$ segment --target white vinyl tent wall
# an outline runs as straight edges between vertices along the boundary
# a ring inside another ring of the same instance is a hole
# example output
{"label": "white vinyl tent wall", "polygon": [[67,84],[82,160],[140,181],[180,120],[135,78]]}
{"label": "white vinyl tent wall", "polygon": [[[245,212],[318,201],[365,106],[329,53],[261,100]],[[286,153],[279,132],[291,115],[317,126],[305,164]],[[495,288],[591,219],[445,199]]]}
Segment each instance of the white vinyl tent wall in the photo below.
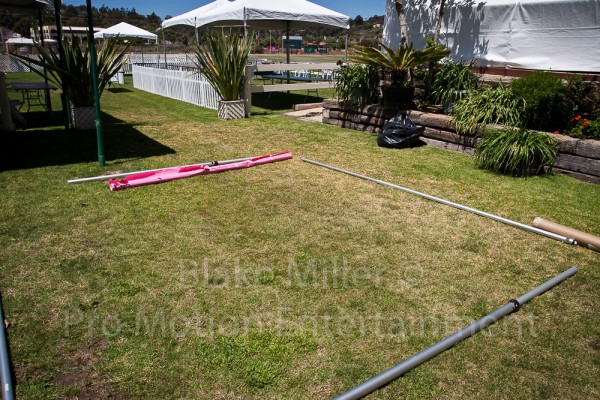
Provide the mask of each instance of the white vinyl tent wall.
{"label": "white vinyl tent wall", "polygon": [[[600,0],[525,0],[521,1],[497,0],[477,1],[447,0],[439,41],[453,51],[449,57],[455,62],[476,60],[479,67],[499,67],[581,72],[600,72]],[[424,49],[427,37],[434,37],[435,22],[440,0],[405,0],[409,40],[417,48]],[[393,0],[386,0],[386,10],[383,42],[394,49],[400,44],[400,28]]]}

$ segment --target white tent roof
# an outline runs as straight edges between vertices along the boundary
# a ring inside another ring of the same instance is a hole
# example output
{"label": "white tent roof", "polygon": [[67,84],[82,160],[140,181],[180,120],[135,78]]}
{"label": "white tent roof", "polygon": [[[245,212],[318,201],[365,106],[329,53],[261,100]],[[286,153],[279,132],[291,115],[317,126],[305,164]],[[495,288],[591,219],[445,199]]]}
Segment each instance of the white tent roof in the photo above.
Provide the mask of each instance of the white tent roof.
{"label": "white tent roof", "polygon": [[30,14],[36,10],[41,8],[50,6],[50,0],[0,0],[0,9],[5,10],[5,9],[17,12],[25,12]]}
{"label": "white tent roof", "polygon": [[[17,38],[10,38],[6,40],[7,45],[8,44],[15,45],[29,45],[33,46],[35,44],[34,43],[33,39],[20,37],[15,37]],[[56,40],[52,39],[44,39],[45,44],[46,43],[56,43]]]}
{"label": "white tent roof", "polygon": [[179,24],[191,25],[197,28],[203,26],[241,26],[245,24],[254,27],[284,29],[289,21],[291,28],[296,28],[319,25],[330,26],[348,29],[350,17],[305,0],[237,0],[233,1],[223,0],[217,0],[205,6],[163,22],[163,28]]}
{"label": "white tent roof", "polygon": [[197,27],[196,22],[197,18],[205,15],[213,11],[217,8],[229,3],[229,0],[216,0],[196,9],[190,11],[180,15],[171,18],[162,22],[161,26],[163,29],[166,28],[177,25],[187,25]]}
{"label": "white tent roof", "polygon": [[123,38],[137,38],[146,39],[157,40],[157,35],[153,33],[147,31],[124,22],[122,22],[111,27],[107,28],[95,33],[94,36],[95,39],[102,39],[118,37]]}
{"label": "white tent roof", "polygon": [[[600,2],[596,0],[488,0],[482,3],[460,3],[449,7],[447,2],[439,40],[452,51],[450,58],[454,61],[468,61],[475,58],[478,66],[517,68],[542,70],[600,72]],[[435,29],[435,20],[440,0],[433,0],[424,8],[419,0],[409,0],[405,3],[408,26],[409,43],[413,41],[415,48],[424,48],[427,37],[433,36]],[[383,43],[393,48],[400,44],[399,23],[393,0],[386,0],[386,10]]]}

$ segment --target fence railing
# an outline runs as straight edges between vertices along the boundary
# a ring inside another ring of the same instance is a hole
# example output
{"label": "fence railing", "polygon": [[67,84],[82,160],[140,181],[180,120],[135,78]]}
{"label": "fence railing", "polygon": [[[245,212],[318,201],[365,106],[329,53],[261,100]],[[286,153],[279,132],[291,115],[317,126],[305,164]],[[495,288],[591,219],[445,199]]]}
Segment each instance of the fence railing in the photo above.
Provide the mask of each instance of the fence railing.
{"label": "fence railing", "polygon": [[134,88],[193,104],[210,109],[217,110],[220,97],[205,78],[200,74],[190,71],[181,71],[162,69],[134,65],[132,66],[133,82]]}
{"label": "fence railing", "polygon": [[[123,71],[127,74],[132,74],[132,65],[154,65],[158,68],[165,68],[165,55],[160,53],[152,53],[148,54],[142,53],[129,53],[126,57],[126,61],[123,67]],[[187,54],[183,53],[177,54],[166,54],[166,63],[168,66],[187,65],[192,65],[195,59],[195,55],[191,53]]]}
{"label": "fence railing", "polygon": [[[25,64],[15,57],[9,54],[0,54],[0,72],[11,73],[31,72],[31,69]],[[30,55],[27,57],[34,59],[40,60],[40,55]],[[38,66],[34,66],[35,70],[42,71],[43,67]]]}

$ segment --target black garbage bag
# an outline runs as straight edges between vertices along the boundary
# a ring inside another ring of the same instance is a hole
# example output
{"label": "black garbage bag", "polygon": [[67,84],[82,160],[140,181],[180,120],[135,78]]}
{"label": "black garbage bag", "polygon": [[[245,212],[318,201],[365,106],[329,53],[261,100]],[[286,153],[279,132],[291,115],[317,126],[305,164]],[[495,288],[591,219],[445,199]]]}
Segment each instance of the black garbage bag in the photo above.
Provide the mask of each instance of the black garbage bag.
{"label": "black garbage bag", "polygon": [[425,128],[415,125],[405,112],[402,112],[389,120],[384,124],[383,131],[378,137],[377,142],[379,146],[390,148],[401,148],[408,147],[416,143],[419,139],[420,135],[424,132]]}

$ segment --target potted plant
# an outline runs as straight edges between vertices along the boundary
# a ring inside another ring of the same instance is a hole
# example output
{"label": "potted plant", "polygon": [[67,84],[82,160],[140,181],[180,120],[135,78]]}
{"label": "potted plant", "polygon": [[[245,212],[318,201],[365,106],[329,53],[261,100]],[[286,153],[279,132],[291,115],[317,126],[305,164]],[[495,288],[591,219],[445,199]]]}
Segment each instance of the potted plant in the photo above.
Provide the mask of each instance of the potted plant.
{"label": "potted plant", "polygon": [[[72,120],[74,129],[93,129],[95,125],[94,96],[90,50],[86,45],[85,51],[81,51],[79,38],[75,37],[71,40],[63,39],[64,58],[60,56],[56,51],[44,48],[40,43],[34,42],[41,59],[35,59],[20,55],[16,55],[20,60],[29,66],[37,66],[45,68],[48,80],[60,89],[70,101],[72,108]],[[101,95],[112,77],[121,69],[125,61],[124,57],[130,45],[126,45],[119,49],[117,45],[117,38],[106,40],[97,55],[97,75],[98,93]],[[31,68],[33,71],[44,77],[43,70]]]}
{"label": "potted plant", "polygon": [[230,30],[227,34],[223,31],[216,33],[208,32],[206,45],[196,45],[194,50],[196,55],[196,65],[221,98],[218,108],[218,116],[222,119],[230,119],[245,118],[244,100],[239,97],[243,92],[246,65],[252,44],[252,33],[241,36],[236,31]]}
{"label": "potted plant", "polygon": [[398,47],[396,51],[382,44],[381,46],[383,50],[374,47],[356,46],[350,56],[351,60],[365,64],[375,66],[380,69],[384,78],[382,88],[384,104],[386,109],[393,109],[406,108],[412,101],[414,94],[413,76],[412,72],[415,68],[426,65],[431,62],[437,62],[450,54],[450,51],[445,49],[445,46],[431,46],[421,50],[413,49],[412,43],[409,45],[402,45]]}

